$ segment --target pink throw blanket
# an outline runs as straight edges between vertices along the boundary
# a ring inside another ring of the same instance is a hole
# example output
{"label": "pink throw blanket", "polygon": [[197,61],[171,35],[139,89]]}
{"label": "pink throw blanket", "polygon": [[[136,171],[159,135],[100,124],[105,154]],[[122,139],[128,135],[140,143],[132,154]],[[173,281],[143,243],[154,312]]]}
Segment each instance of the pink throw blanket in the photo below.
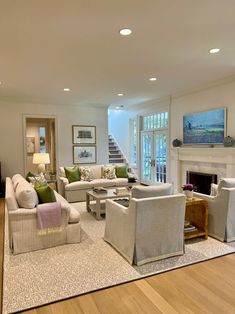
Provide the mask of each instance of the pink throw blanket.
{"label": "pink throw blanket", "polygon": [[61,204],[57,202],[51,202],[53,203],[49,203],[39,204],[37,207],[37,228],[39,229],[54,228],[61,227]]}

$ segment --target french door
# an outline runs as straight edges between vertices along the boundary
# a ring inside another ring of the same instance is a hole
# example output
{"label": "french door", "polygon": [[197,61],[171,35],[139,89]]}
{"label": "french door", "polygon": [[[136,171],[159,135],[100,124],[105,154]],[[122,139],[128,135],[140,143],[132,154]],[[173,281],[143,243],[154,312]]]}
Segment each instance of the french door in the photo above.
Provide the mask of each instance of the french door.
{"label": "french door", "polygon": [[141,182],[146,184],[163,183],[167,182],[167,162],[168,132],[163,130],[159,131],[142,131],[141,134]]}

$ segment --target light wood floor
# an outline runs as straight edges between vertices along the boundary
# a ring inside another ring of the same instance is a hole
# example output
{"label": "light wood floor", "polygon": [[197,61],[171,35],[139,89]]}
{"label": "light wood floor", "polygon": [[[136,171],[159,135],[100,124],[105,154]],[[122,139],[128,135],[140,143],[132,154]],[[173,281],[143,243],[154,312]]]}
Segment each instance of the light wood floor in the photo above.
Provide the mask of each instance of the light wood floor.
{"label": "light wood floor", "polygon": [[[231,254],[226,256],[172,271],[140,280],[99,291],[52,304],[23,312],[29,314],[60,314],[64,313],[69,314],[81,313],[88,314],[127,314],[131,313],[136,314],[167,313],[171,314],[178,313],[211,313],[215,314],[228,313],[230,314],[235,313],[235,254]],[[1,213],[4,205],[0,202]]]}

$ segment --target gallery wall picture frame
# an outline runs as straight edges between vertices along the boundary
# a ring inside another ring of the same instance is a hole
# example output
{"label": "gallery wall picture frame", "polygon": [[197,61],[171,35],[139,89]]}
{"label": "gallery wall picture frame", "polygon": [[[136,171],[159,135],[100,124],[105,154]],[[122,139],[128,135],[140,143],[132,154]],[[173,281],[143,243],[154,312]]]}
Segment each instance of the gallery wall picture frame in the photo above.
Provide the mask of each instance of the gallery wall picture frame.
{"label": "gallery wall picture frame", "polygon": [[73,125],[72,128],[72,132],[73,144],[96,144],[96,126],[84,125]]}
{"label": "gallery wall picture frame", "polygon": [[73,164],[95,164],[96,162],[96,154],[97,154],[96,150],[96,146],[86,145],[82,145],[84,146],[73,146]]}
{"label": "gallery wall picture frame", "polygon": [[27,137],[26,140],[27,154],[31,154],[35,153],[35,137]]}

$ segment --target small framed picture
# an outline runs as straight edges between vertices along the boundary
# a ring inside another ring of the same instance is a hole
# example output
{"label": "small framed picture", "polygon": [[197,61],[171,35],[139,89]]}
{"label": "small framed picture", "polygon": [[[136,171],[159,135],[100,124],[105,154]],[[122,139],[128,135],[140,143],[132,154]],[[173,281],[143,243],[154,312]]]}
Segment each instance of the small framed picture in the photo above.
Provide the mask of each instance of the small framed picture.
{"label": "small framed picture", "polygon": [[89,164],[96,163],[96,146],[73,146],[73,163],[76,164]]}
{"label": "small framed picture", "polygon": [[73,125],[72,128],[73,145],[74,144],[96,144],[96,126],[91,126],[77,125]]}
{"label": "small framed picture", "polygon": [[27,152],[28,154],[32,154],[35,153],[35,138],[33,137],[28,137],[26,138]]}

